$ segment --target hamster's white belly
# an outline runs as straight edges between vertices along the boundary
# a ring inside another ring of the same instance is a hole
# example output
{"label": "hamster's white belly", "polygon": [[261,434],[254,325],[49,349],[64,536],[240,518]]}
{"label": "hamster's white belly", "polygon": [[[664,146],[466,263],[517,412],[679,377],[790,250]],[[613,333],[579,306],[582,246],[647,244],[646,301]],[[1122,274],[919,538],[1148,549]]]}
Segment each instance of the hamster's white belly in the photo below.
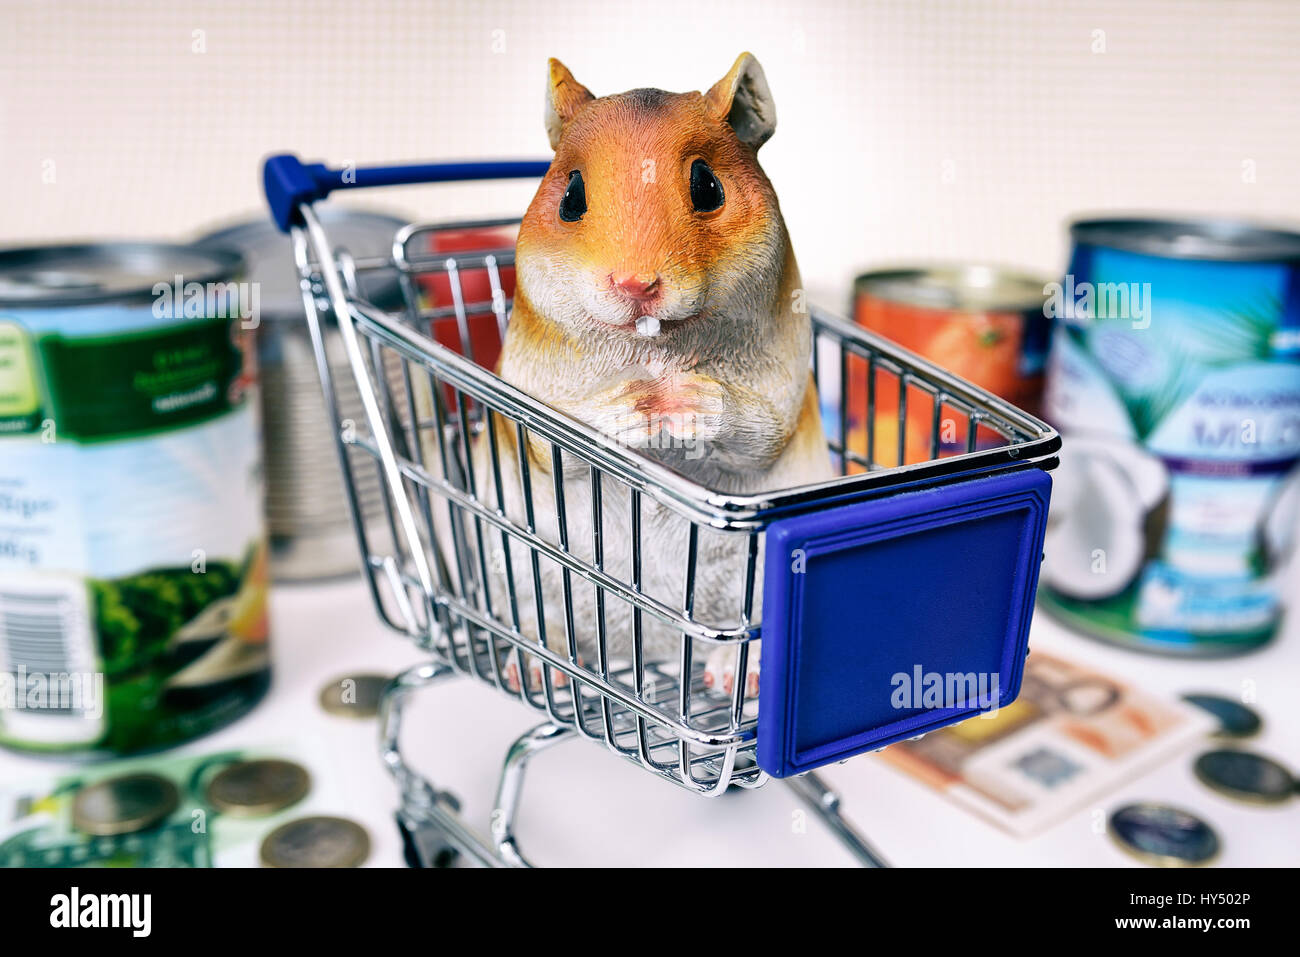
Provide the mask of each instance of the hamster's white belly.
{"label": "hamster's white belly", "polygon": [[[679,615],[685,610],[690,522],[645,495],[640,495],[639,574],[634,576],[632,490],[607,475],[600,480],[600,562],[597,558],[591,472],[586,465],[565,457],[563,497],[568,550],[579,561],[597,566],[618,584],[604,589],[603,610],[598,599],[599,587],[574,571],[569,575],[574,643],[589,668],[597,664],[602,623],[609,661],[631,661],[635,629],[633,607],[617,590],[638,591]],[[544,629],[547,646],[561,654],[568,651],[562,563],[539,552],[535,571],[532,548],[512,536],[503,544],[499,530],[485,528],[492,616],[508,628],[516,625],[526,637],[539,640]],[[748,536],[702,528],[698,534],[692,619],[715,628],[735,628],[743,622]],[[532,468],[534,534],[549,544],[561,547],[555,484],[550,473]],[[683,633],[649,611],[641,614],[642,651],[647,662],[677,661]],[[506,514],[515,524],[526,525],[527,512],[516,461],[501,461]],[[493,508],[498,503],[486,454],[476,454],[476,483],[480,499]],[[761,610],[761,554],[756,564],[750,620],[756,620]],[[705,654],[715,646],[698,644],[696,654]],[[516,600],[510,601],[511,583]]]}

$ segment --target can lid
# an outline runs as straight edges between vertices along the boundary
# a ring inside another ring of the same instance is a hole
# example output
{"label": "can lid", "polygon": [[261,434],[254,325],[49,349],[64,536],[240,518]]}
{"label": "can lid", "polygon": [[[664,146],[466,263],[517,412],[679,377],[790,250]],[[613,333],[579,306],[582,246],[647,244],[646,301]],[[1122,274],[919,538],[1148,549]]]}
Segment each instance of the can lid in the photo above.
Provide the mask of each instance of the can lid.
{"label": "can lid", "polygon": [[151,243],[123,242],[117,243],[43,246],[0,250],[0,306],[47,307],[91,304],[99,302],[153,297],[156,283],[172,284],[179,275],[187,282],[202,283],[233,279],[243,262],[235,252],[198,249],[192,246]]}
{"label": "can lid", "polygon": [[1041,309],[1045,298],[1045,279],[995,266],[973,264],[969,265],[945,265],[890,269],[862,274],[855,282],[855,290],[886,301],[928,308],[976,312],[1000,311],[1015,312],[1031,309]]}
{"label": "can lid", "polygon": [[[267,217],[257,217],[200,237],[196,244],[205,249],[229,249],[239,252],[246,260],[248,281],[258,283],[262,318],[300,319],[303,312],[303,301],[290,238],[278,230]],[[381,213],[323,206],[317,214],[335,250],[344,249],[355,259],[390,258],[395,235],[407,220]],[[401,301],[400,275],[394,270],[368,271],[357,277],[362,296],[380,308],[392,308]]]}
{"label": "can lid", "polygon": [[1170,220],[1133,218],[1091,219],[1075,221],[1069,229],[1074,243],[1113,248],[1143,254],[1170,258],[1237,261],[1286,261],[1300,259],[1300,234],[1241,221],[1208,219]]}

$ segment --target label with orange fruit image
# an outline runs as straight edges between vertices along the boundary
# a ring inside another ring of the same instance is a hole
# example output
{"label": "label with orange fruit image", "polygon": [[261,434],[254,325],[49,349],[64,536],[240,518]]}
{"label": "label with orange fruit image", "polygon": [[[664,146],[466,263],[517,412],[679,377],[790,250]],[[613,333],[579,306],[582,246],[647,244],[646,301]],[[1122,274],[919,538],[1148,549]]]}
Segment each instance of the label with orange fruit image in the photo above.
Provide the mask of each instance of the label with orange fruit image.
{"label": "label with orange fruit image", "polygon": [[[1043,311],[1044,281],[986,266],[898,269],[865,274],[855,284],[854,319],[860,325],[1035,415],[1040,405],[1050,324]],[[908,386],[890,369],[851,355],[847,367],[848,450],[880,467],[907,465],[1005,444],[1005,438],[979,425],[971,437],[967,417],[943,405],[936,411],[933,397],[921,389]]]}

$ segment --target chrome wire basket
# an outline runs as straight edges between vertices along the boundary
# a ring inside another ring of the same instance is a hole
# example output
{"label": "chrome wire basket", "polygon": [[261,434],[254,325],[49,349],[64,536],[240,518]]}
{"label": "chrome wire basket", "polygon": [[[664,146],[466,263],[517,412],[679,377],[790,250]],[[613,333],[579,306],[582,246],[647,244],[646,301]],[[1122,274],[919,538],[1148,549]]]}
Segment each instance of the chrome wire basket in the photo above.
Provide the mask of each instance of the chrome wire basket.
{"label": "chrome wire basket", "polygon": [[[1016,516],[1005,577],[975,586],[1007,593],[971,600],[991,654],[1004,673],[1002,705],[1017,692],[1045,518],[1045,481],[1060,440],[1050,428],[1013,406],[844,320],[812,308],[813,370],[838,479],[775,493],[734,495],[705,488],[509,385],[490,370],[509,318],[515,219],[407,226],[396,233],[390,256],[360,260],[333,246],[312,205],[334,189],[356,186],[541,175],[546,163],[452,164],[339,171],[281,156],[267,161],[266,184],[274,218],[291,234],[308,322],[367,579],[380,618],[430,653],[432,661],[395,679],[382,708],[385,761],[403,787],[402,825],[412,856],[427,864],[459,852],[489,865],[525,863],[512,831],[524,767],[534,753],[567,738],[584,737],[674,785],[709,796],[783,777],[865,864],[881,858],[839,814],[838,800],[809,769],[959,720],[979,710],[966,701],[937,714],[889,713],[807,705],[823,689],[841,703],[861,688],[831,688],[807,650],[832,647],[811,575],[787,575],[789,553],[869,555],[894,565],[899,559],[867,546],[916,530],[968,536],[991,514]],[[484,681],[544,717],[508,754],[488,839],[462,823],[453,799],[410,770],[396,745],[405,693],[456,674]],[[733,562],[734,601],[728,614],[698,613],[694,597],[700,570],[717,561]],[[649,513],[680,532],[680,569],[647,568],[641,530]],[[388,312],[361,298],[362,277],[371,272],[397,274],[405,307]],[[946,627],[954,645],[971,643],[969,628],[949,616],[894,623],[904,636]],[[384,492],[384,531],[362,520],[359,489],[372,488],[376,475]],[[336,329],[346,348],[352,383],[337,383],[323,345]],[[706,680],[705,661],[730,647],[732,681],[720,687]],[[856,576],[884,573],[838,567],[816,579],[819,588],[855,587]],[[362,399],[363,420],[344,417],[337,397],[354,386]],[[759,639],[765,642],[760,693],[748,695]],[[503,442],[528,451],[513,469],[502,463]],[[884,610],[884,632],[900,612]]]}

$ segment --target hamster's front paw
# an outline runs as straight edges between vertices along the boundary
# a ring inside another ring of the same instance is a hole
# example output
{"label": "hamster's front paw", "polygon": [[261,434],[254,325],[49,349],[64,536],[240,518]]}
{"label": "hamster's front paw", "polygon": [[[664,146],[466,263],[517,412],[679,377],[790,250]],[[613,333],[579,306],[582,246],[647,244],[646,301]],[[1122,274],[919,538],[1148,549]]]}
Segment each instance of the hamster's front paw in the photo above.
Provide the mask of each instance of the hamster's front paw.
{"label": "hamster's front paw", "polygon": [[651,411],[657,403],[658,382],[647,379],[630,379],[621,381],[589,397],[584,404],[586,413],[580,416],[601,431],[613,437],[621,444],[635,448],[654,447],[662,423]]}
{"label": "hamster's front paw", "polygon": [[[736,666],[739,647],[731,645],[722,645],[711,652],[706,660],[705,670],[703,680],[706,687],[718,690],[730,696],[734,691]],[[756,698],[759,693],[759,673],[761,654],[761,644],[751,642],[747,658],[744,698]]]}
{"label": "hamster's front paw", "polygon": [[715,438],[721,430],[726,400],[725,390],[718,381],[695,373],[677,373],[666,381],[656,410],[665,428],[679,439],[686,441],[709,441]]}
{"label": "hamster's front paw", "polygon": [[635,448],[658,448],[713,440],[721,432],[726,402],[726,393],[720,382],[691,372],[677,372],[656,378],[624,380],[591,396],[585,403],[587,421],[625,445]]}

